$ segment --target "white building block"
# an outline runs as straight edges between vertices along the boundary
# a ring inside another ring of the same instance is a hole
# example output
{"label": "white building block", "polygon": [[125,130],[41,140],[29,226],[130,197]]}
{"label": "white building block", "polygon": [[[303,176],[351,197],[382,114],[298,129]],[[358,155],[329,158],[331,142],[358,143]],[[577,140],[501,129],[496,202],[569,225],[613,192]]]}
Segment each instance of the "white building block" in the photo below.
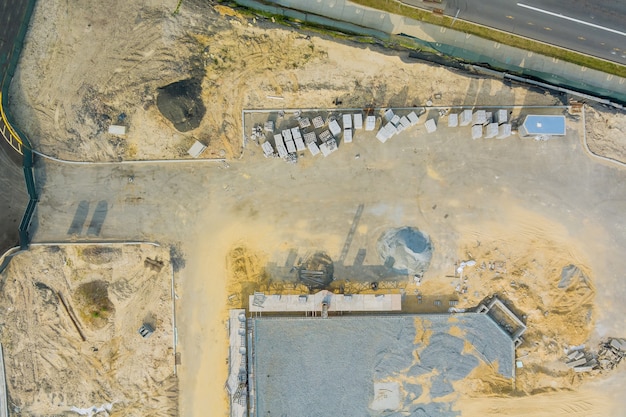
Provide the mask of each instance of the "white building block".
{"label": "white building block", "polygon": [[315,142],[312,142],[307,144],[307,146],[313,157],[319,154],[320,153],[320,149],[319,148]]}
{"label": "white building block", "polygon": [[482,138],[483,132],[483,125],[481,124],[477,124],[473,125],[471,130],[472,138],[473,139],[475,139]]}
{"label": "white building block", "polygon": [[437,129],[436,123],[434,119],[428,119],[425,123],[425,125],[424,125],[428,133],[432,133],[436,131]]}
{"label": "white building block", "polygon": [[483,125],[485,124],[487,119],[486,116],[486,111],[484,110],[478,110],[473,113],[473,117],[472,121],[474,125],[478,124]]}
{"label": "white building block", "polygon": [[366,121],[365,128],[366,131],[373,131],[375,128],[376,121],[376,117],[372,115],[366,117]]}
{"label": "white building block", "polygon": [[413,111],[407,115],[407,117],[409,121],[412,126],[416,125],[419,121],[419,116],[418,118],[417,114]]}
{"label": "white building block", "polygon": [[497,136],[498,135],[499,127],[497,123],[491,123],[487,125],[486,130],[485,138],[493,138]]}
{"label": "white building block", "polygon": [[352,114],[343,114],[342,118],[343,122],[343,128],[346,129],[351,129],[352,127]]}
{"label": "white building block", "polygon": [[403,126],[403,129],[406,129],[412,126],[411,122],[409,120],[406,116],[402,116],[400,119],[400,125]]}
{"label": "white building block", "polygon": [[472,111],[468,109],[469,110],[463,110],[463,112],[461,114],[460,122],[460,126],[468,126],[472,121]]}
{"label": "white building block", "polygon": [[273,148],[270,142],[266,141],[261,146],[263,150],[265,158],[271,156],[274,152]]}
{"label": "white building block", "polygon": [[336,137],[337,136],[341,133],[341,128],[339,124],[336,120],[332,120],[329,124],[329,129],[332,135]]}
{"label": "white building block", "polygon": [[504,139],[512,135],[512,128],[511,124],[506,123],[499,126],[499,132],[497,138],[498,139]]}
{"label": "white building block", "polygon": [[344,134],[343,139],[344,143],[351,143],[353,138],[353,134],[352,129],[344,129]]}
{"label": "white building block", "polygon": [[363,127],[363,118],[361,113],[356,113],[353,115],[354,127],[355,130],[364,128]]}
{"label": "white building block", "polygon": [[508,114],[507,110],[503,109],[499,110],[498,110],[496,114],[496,123],[500,124],[507,123],[508,118]]}

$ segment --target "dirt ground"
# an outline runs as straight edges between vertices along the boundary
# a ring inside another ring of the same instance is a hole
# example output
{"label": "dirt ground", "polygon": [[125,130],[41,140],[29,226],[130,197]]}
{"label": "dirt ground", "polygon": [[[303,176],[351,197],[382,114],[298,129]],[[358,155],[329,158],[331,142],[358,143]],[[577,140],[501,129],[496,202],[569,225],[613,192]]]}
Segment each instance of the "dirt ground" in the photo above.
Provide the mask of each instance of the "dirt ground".
{"label": "dirt ground", "polygon": [[626,164],[626,117],[623,112],[612,111],[604,109],[602,111],[592,107],[587,107],[586,112],[587,136],[588,144],[591,151],[599,155],[614,159]]}
{"label": "dirt ground", "polygon": [[[241,111],[245,108],[306,108],[329,107],[338,99],[342,107],[385,106],[399,107],[424,104],[429,98],[441,105],[553,104],[558,101],[552,96],[506,85],[499,81],[463,76],[445,68],[419,64],[406,58],[407,54],[387,53],[375,45],[352,43],[348,46],[328,37],[296,32],[264,20],[246,19],[222,6],[217,11],[201,1],[185,1],[180,13],[173,17],[170,2],[159,0],[111,3],[96,5],[67,4],[54,0],[37,6],[16,77],[11,88],[12,103],[18,122],[40,151],[57,157],[76,160],[156,159],[188,157],[186,151],[196,139],[210,146],[201,157],[238,156],[241,151]],[[186,133],[179,132],[160,113],[156,105],[157,89],[177,80],[201,77],[202,97],[207,113],[199,127]],[[126,137],[108,135],[108,125],[117,123],[128,126]],[[39,76],[52,71],[54,76]],[[101,49],[92,45],[107,45]]]}
{"label": "dirt ground", "polygon": [[[586,377],[575,376],[563,366],[563,348],[585,342],[591,347],[608,335],[618,336],[625,323],[610,312],[622,310],[615,284],[622,275],[620,251],[624,247],[622,173],[615,167],[599,167],[581,150],[582,123],[568,118],[568,138],[542,143],[524,141],[468,142],[462,133],[442,129],[431,138],[421,128],[384,144],[356,140],[353,147],[323,160],[304,159],[295,166],[264,158],[253,143],[242,153],[242,136],[252,126],[242,126],[242,108],[293,108],[386,106],[439,105],[560,105],[559,97],[408,60],[406,54],[287,28],[196,0],[184,1],[180,13],[172,17],[172,1],[156,0],[98,3],[39,2],[10,94],[17,123],[41,152],[72,160],[166,159],[183,157],[195,139],[209,145],[202,157],[228,157],[228,164],[218,166],[113,168],[45,165],[44,190],[38,211],[36,241],[63,240],[79,200],[109,201],[109,212],[100,237],[114,239],[139,238],[182,240],[187,264],[180,273],[179,336],[182,361],[179,374],[181,415],[226,416],[226,308],[245,304],[245,295],[256,289],[295,293],[305,289],[270,281],[265,273],[268,262],[283,265],[290,249],[297,249],[299,256],[319,248],[337,258],[359,202],[366,207],[347,259],[351,262],[360,248],[366,249],[365,265],[379,265],[374,243],[386,228],[413,225],[426,228],[435,243],[435,257],[421,287],[408,282],[388,290],[404,290],[409,304],[417,305],[418,293],[429,299],[459,299],[458,308],[471,307],[488,295],[499,293],[525,315],[530,328],[518,353],[523,361],[513,399],[475,381],[458,405],[463,415],[532,415],[542,403],[556,415],[609,415],[612,389],[619,386],[624,373]],[[122,249],[121,265],[89,263],[78,248],[61,248],[58,253],[42,248],[16,258],[6,274],[5,303],[28,295],[2,334],[10,384],[22,375],[33,375],[26,386],[13,391],[12,401],[28,415],[63,413],[62,407],[101,405],[69,375],[70,371],[107,393],[101,399],[122,407],[119,415],[169,415],[177,385],[171,378],[171,352],[152,351],[150,374],[142,366],[142,346],[171,347],[163,298],[169,296],[168,266],[158,275],[145,268],[143,259],[157,252]],[[88,337],[101,342],[98,352],[80,350],[75,330],[50,290],[37,288],[38,281],[66,295],[73,305],[77,286],[66,260],[108,283],[114,312],[103,329],[85,330]],[[207,112],[198,128],[181,134],[160,113],[155,103],[159,87],[189,78],[201,78],[202,99]],[[625,115],[589,108],[586,118],[590,149],[624,161]],[[140,302],[151,296],[164,329],[145,341],[136,334],[141,315],[130,301]],[[40,330],[56,348],[40,356],[41,338],[11,338],[39,325],[27,307],[33,303],[59,325]],[[101,341],[114,336],[126,353],[123,376],[108,368],[102,356],[112,352]],[[136,273],[135,289],[154,278],[161,284],[150,293],[113,293],[111,288]],[[55,380],[36,388],[35,381],[57,373],[70,356],[66,348],[86,366],[70,366],[64,385]],[[561,267],[577,265],[588,279],[558,289]],[[454,276],[455,264],[472,258],[478,265],[465,270],[466,281]],[[112,122],[127,125],[127,136],[115,137],[106,132]],[[348,291],[366,291],[367,285],[344,282]],[[138,338],[130,349],[120,334]],[[52,406],[56,393],[63,393],[62,406]],[[152,410],[138,411],[143,403],[155,405]],[[496,271],[481,265],[497,262]],[[54,328],[64,337],[51,337]]]}
{"label": "dirt ground", "polygon": [[[112,246],[56,246],[36,247],[15,257],[3,275],[0,308],[3,313],[1,338],[4,354],[11,415],[47,416],[58,415],[92,415],[89,410],[103,407],[112,416],[137,416],[142,415],[177,416],[178,384],[174,372],[171,277],[166,250],[149,246]],[[144,322],[156,329],[146,340],[137,333]],[[144,263],[147,257],[165,261],[160,271]]]}

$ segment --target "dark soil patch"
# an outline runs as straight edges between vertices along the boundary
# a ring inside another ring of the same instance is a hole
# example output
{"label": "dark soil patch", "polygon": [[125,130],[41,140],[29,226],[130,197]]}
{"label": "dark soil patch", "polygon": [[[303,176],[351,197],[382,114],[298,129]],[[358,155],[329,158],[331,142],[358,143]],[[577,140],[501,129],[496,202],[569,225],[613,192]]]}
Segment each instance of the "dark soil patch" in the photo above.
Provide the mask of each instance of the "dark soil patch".
{"label": "dark soil patch", "polygon": [[199,126],[206,112],[206,109],[201,98],[202,87],[199,79],[191,78],[193,79],[182,80],[168,85],[158,89],[157,106],[162,115],[170,121],[178,131],[183,132],[193,130]]}
{"label": "dark soil patch", "polygon": [[74,299],[78,308],[81,320],[89,327],[95,330],[101,329],[107,324],[109,319],[113,314],[115,310],[114,306],[108,297],[108,283],[98,280],[83,284],[77,288],[74,294]]}
{"label": "dark soil patch", "polygon": [[88,247],[83,249],[81,253],[81,257],[87,262],[98,265],[103,264],[109,263],[121,256],[122,251],[120,249],[100,246],[94,246],[92,247]]}

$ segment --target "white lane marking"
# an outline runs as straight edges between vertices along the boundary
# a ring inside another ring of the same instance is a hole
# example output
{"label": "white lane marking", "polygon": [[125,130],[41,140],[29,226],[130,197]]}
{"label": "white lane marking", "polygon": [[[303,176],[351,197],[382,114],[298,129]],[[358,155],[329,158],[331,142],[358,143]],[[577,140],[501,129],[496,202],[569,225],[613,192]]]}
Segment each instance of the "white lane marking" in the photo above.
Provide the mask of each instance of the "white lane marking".
{"label": "white lane marking", "polygon": [[529,9],[538,12],[578,23],[617,34],[622,36],[626,36],[626,33],[613,29],[605,27],[573,18],[562,14],[552,12],[541,9],[521,3],[517,3],[517,6]]}

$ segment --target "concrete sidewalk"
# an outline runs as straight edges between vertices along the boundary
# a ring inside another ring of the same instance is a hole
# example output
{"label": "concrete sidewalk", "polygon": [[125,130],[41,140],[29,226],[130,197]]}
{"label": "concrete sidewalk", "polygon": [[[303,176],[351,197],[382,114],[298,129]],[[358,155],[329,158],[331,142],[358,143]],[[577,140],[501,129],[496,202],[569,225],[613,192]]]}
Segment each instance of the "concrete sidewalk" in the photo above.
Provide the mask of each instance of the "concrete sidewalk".
{"label": "concrete sidewalk", "polygon": [[[443,54],[459,58],[469,63],[487,63],[493,67],[523,76],[536,78],[550,84],[586,92],[595,96],[608,97],[626,104],[626,78],[619,77],[517,48],[504,45],[461,32],[358,5],[345,0],[266,0],[278,6],[303,12],[306,21],[316,21],[316,15],[326,17],[342,23],[355,25],[389,34],[403,34],[414,38],[417,42],[436,50]],[[237,1],[249,7],[254,7],[255,1]]]}

